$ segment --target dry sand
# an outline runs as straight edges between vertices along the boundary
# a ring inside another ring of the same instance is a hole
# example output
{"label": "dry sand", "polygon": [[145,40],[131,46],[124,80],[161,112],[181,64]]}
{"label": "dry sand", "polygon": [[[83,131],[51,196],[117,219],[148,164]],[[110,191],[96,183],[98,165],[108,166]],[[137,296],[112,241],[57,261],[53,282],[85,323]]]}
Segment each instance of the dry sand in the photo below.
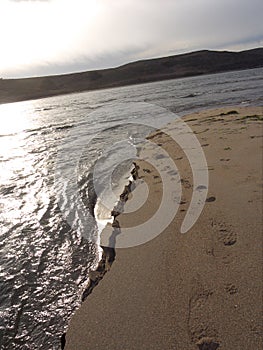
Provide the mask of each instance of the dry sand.
{"label": "dry sand", "polygon": [[[136,247],[116,250],[116,258],[110,269],[72,318],[66,337],[66,350],[100,350],[104,349],[119,350],[190,350],[194,349],[209,350],[235,350],[262,350],[262,166],[262,125],[263,107],[231,108],[204,111],[183,117],[198,137],[206,156],[209,170],[209,183],[208,200],[196,224],[185,234],[180,233],[180,228],[192,195],[192,173],[185,155],[167,135],[158,132],[150,139],[167,150],[178,166],[182,180],[183,196],[178,212],[170,225],[157,237],[145,244]],[[162,186],[155,170],[146,162],[140,161],[139,175],[150,184],[151,190],[149,200],[142,210],[133,214],[125,214],[117,217],[121,227],[132,225],[151,216],[161,198]]]}

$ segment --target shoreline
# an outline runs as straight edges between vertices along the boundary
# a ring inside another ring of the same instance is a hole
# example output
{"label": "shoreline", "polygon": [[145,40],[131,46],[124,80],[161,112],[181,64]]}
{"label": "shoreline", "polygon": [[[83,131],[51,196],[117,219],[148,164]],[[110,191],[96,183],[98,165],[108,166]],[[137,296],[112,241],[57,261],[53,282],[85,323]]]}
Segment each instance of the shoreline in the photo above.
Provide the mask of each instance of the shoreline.
{"label": "shoreline", "polygon": [[[250,238],[256,243],[258,222],[253,222],[254,213],[249,203],[254,203],[257,214],[262,204],[262,197],[252,200],[236,202],[231,195],[246,199],[257,187],[259,179],[254,185],[246,171],[253,169],[240,164],[240,155],[232,150],[239,146],[239,133],[244,143],[245,150],[255,146],[250,142],[258,144],[262,127],[256,127],[262,120],[263,107],[229,107],[218,110],[207,110],[185,116],[184,120],[191,125],[202,144],[203,150],[208,150],[214,144],[214,150],[206,152],[212,184],[209,190],[207,205],[202,218],[191,231],[192,238],[176,234],[177,242],[172,234],[179,223],[174,221],[160,236],[166,236],[164,241],[159,237],[140,247],[118,249],[117,258],[109,275],[103,274],[100,284],[72,318],[67,333],[66,349],[87,349],[89,342],[92,349],[100,349],[110,343],[113,349],[122,344],[127,349],[133,349],[137,341],[134,337],[135,333],[143,343],[141,349],[149,349],[149,344],[141,332],[151,333],[157,344],[166,339],[167,349],[174,349],[174,344],[181,344],[180,348],[199,349],[235,349],[236,345],[245,341],[245,335],[256,350],[262,339],[255,330],[253,341],[247,328],[247,322],[242,317],[236,304],[242,303],[242,312],[247,315],[255,311],[256,301],[252,305],[244,294],[239,298],[239,289],[244,288],[244,283],[239,283],[235,276],[235,270],[239,270],[240,263],[244,269],[242,279],[251,280],[250,274],[258,275],[261,268],[255,265],[259,258],[258,253],[243,255]],[[184,191],[178,215],[180,222],[185,213],[191,190],[191,177],[188,171],[183,178]],[[127,218],[118,212],[118,226],[122,227],[137,219],[145,218],[145,212]],[[242,184],[243,193],[235,193],[229,185],[237,181],[232,173],[240,166],[243,171],[235,174]],[[155,142],[160,143],[170,151],[174,150],[165,136],[155,133]],[[151,178],[155,176],[144,162],[139,176]],[[249,226],[256,237],[241,236],[235,232]],[[233,319],[233,312],[237,314],[240,329],[228,323]],[[244,205],[247,210],[247,224],[242,217],[237,220]],[[237,207],[231,207],[233,212],[226,212],[225,206],[232,202],[239,203]],[[262,284],[254,278],[255,290],[262,294]],[[159,321],[157,330],[155,320],[150,315],[158,310]],[[219,176],[214,174],[216,169],[220,170],[221,185],[213,180]],[[119,333],[110,327],[110,319],[120,328]],[[221,322],[229,324],[230,329],[217,327]],[[227,307],[220,311],[221,304],[220,300],[224,301]],[[126,188],[122,194],[127,200],[129,195]],[[180,163],[184,161],[178,152],[176,157]],[[173,288],[177,290],[176,297],[180,300],[173,299]],[[133,294],[140,295],[142,300],[132,298]],[[170,335],[171,327],[176,329],[176,334]],[[179,271],[172,269],[176,260]],[[249,157],[246,165],[255,164]],[[159,349],[158,345],[151,342],[153,349]],[[252,130],[253,134],[246,136],[246,130]],[[151,182],[156,192],[158,183]],[[138,287],[129,279],[136,278]],[[123,323],[127,316],[129,321],[126,327]],[[156,290],[148,289],[148,285],[155,286]],[[246,174],[248,184],[242,180]],[[168,253],[163,257],[164,246]],[[263,242],[258,242],[257,252]],[[250,265],[250,272],[247,271],[246,264]],[[105,339],[99,339],[101,331]],[[215,149],[220,150],[218,159]],[[159,262],[152,266],[153,259]],[[183,318],[179,323],[180,311]],[[189,291],[189,283],[194,286]],[[252,299],[257,299],[254,291]],[[183,260],[187,257],[189,265]],[[176,312],[171,315],[170,308]],[[220,151],[225,157],[220,158]],[[233,250],[236,257],[233,261]],[[161,304],[156,297],[161,298]],[[243,298],[248,304],[244,305]],[[146,304],[150,309],[145,309]],[[145,311],[142,316],[141,310]],[[180,251],[175,243],[179,245]],[[237,338],[238,333],[241,340]]]}
{"label": "shoreline", "polygon": [[[98,285],[100,281],[104,276],[110,269],[115,259],[116,253],[115,248],[106,246],[99,244],[99,248],[103,251],[101,253],[101,257],[95,270],[92,270],[89,275],[89,281],[87,286],[83,292],[81,300],[83,303],[92,292],[94,288]],[[119,224],[117,218],[121,213],[122,208],[129,199],[129,195],[132,191],[132,186],[137,178],[136,174],[136,170],[137,166],[134,162],[134,167],[130,173],[133,177],[133,181],[129,180],[129,183],[124,188],[122,192],[119,197],[118,201],[114,207],[111,212],[111,219],[100,233],[100,237],[104,229],[106,229],[106,226],[110,226],[112,232],[114,228],[119,228]]]}
{"label": "shoreline", "polygon": [[[114,262],[116,254],[115,249],[111,247],[103,246],[99,244],[98,246],[101,251],[100,257],[97,266],[94,270],[91,270],[88,276],[88,280],[87,285],[82,293],[81,297],[81,301],[80,308],[82,303],[87,299],[94,289],[100,282],[103,278],[106,273],[110,271],[111,267]],[[129,200],[129,195],[132,191],[132,188],[138,178],[138,167],[134,161],[133,163],[133,167],[130,172],[132,180],[132,182],[130,178],[128,185],[125,186],[122,192],[119,197],[118,201],[114,207],[111,212],[112,222],[110,221],[107,223],[111,228],[113,234],[115,228],[119,228],[119,223],[117,219],[116,219],[121,213],[125,204]],[[61,343],[61,349],[64,350],[66,345],[66,338],[67,332],[62,334],[60,339]],[[95,203],[93,210],[95,210],[96,205]],[[106,228],[104,227],[102,231]]]}
{"label": "shoreline", "polygon": [[[219,74],[240,72],[257,69],[262,69],[263,67],[253,67],[251,68],[239,69],[222,71],[209,73],[202,73],[193,75],[174,77],[171,78],[167,77],[159,78],[155,80],[130,82],[128,83],[117,85],[119,84],[114,84],[110,86],[100,87],[96,88],[92,88],[81,90],[77,90],[66,92],[61,92],[39,95],[32,95],[21,98],[16,97],[13,99],[9,99],[5,100],[0,98],[0,105],[22,102],[27,102],[45,99],[55,97],[71,95],[83,93],[101,91],[115,89],[132,86],[147,84],[156,84],[154,83],[176,80],[180,80],[198,77],[204,77],[212,75],[216,75]],[[218,105],[216,108],[224,108],[228,107],[227,105],[223,106]],[[210,108],[212,107],[207,107]]]}
{"label": "shoreline", "polygon": [[0,90],[2,90],[2,95],[0,98],[0,103],[5,103],[42,98],[84,91],[92,91],[99,89],[110,88],[166,80],[170,78],[174,79],[188,77],[251,69],[262,68],[261,60],[263,53],[262,47],[238,52],[205,50],[198,51],[158,58],[147,59],[139,61],[132,62],[113,68],[57,75],[53,75],[27,78],[7,79],[0,79]]}

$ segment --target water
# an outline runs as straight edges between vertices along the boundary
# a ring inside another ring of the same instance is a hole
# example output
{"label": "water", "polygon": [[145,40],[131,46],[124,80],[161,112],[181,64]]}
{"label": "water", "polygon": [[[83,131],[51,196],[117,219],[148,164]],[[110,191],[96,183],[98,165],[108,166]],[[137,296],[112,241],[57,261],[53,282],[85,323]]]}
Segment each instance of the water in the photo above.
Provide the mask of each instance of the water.
{"label": "water", "polygon": [[[250,70],[175,80],[90,92],[81,93],[4,105],[0,106],[1,129],[0,134],[0,206],[1,210],[0,221],[1,228],[0,235],[0,349],[60,349],[60,335],[66,330],[70,318],[75,309],[80,305],[81,295],[85,287],[89,270],[95,267],[98,259],[97,234],[97,226],[92,214],[97,197],[104,191],[103,185],[107,179],[103,178],[105,171],[120,162],[119,166],[115,167],[112,181],[116,194],[121,189],[131,165],[131,161],[121,162],[120,151],[124,155],[134,149],[140,138],[144,137],[152,129],[134,124],[126,124],[143,121],[146,125],[152,118],[165,121],[165,113],[160,113],[160,106],[178,115],[206,108],[211,108],[229,105],[263,105],[263,69]],[[101,172],[97,179],[95,192],[92,176],[98,162],[101,166]],[[129,112],[123,110],[117,103],[123,103],[123,106],[129,106]],[[142,103],[149,103],[146,113]],[[129,144],[127,151],[124,144]]]}

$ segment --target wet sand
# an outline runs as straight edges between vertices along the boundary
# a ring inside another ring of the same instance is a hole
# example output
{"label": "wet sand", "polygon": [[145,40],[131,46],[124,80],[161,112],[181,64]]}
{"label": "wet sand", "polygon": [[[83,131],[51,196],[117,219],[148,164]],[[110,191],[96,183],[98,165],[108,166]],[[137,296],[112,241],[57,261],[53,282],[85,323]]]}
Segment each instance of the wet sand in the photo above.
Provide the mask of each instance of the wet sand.
{"label": "wet sand", "polygon": [[[159,235],[145,244],[129,248],[116,249],[115,260],[72,318],[66,337],[66,350],[100,350],[104,349],[125,350],[163,349],[168,350],[213,350],[262,349],[262,175],[262,156],[263,152],[262,133],[263,107],[232,107],[205,111],[186,116],[182,119],[191,127],[198,139],[206,156],[209,174],[209,186],[205,206],[196,224],[185,234],[180,233],[180,228],[189,206],[193,191],[193,178],[190,166],[185,155],[169,136],[161,132],[157,132],[148,138],[166,150],[177,165],[180,175],[183,192],[178,211],[170,225]],[[130,214],[122,214],[116,217],[121,228],[132,226],[149,220],[160,204],[163,186],[160,180],[160,174],[146,160],[137,162],[139,178],[145,180],[150,188],[148,202],[139,210]],[[170,124],[167,129],[175,127]]]}

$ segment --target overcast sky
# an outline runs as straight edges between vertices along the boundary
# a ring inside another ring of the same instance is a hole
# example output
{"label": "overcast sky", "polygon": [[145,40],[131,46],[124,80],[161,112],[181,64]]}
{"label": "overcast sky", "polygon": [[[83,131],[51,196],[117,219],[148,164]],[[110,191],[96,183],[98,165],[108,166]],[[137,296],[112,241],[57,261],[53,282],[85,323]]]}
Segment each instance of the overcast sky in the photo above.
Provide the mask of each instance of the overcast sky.
{"label": "overcast sky", "polygon": [[139,59],[164,56],[204,49],[232,50],[236,51],[263,46],[263,0],[258,0],[0,0],[0,12],[1,16],[0,25],[0,77],[18,77],[65,73],[79,71],[111,67]]}

